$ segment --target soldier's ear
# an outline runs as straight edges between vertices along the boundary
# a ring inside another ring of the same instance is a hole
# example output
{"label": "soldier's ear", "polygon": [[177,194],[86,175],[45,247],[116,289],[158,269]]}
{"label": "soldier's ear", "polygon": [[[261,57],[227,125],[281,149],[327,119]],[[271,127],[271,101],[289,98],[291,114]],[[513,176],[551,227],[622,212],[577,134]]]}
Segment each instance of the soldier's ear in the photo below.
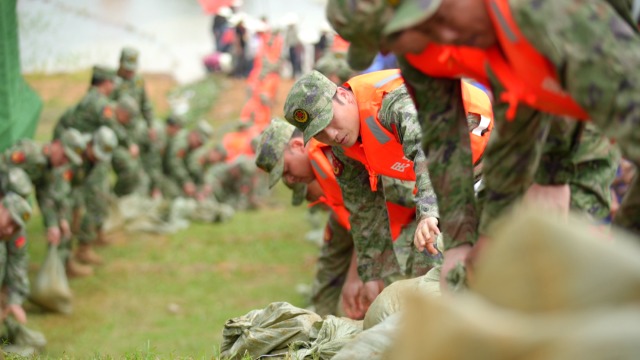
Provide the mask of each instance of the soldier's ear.
{"label": "soldier's ear", "polygon": [[292,151],[304,151],[304,142],[302,137],[294,137],[296,138],[292,138],[289,143],[289,146]]}

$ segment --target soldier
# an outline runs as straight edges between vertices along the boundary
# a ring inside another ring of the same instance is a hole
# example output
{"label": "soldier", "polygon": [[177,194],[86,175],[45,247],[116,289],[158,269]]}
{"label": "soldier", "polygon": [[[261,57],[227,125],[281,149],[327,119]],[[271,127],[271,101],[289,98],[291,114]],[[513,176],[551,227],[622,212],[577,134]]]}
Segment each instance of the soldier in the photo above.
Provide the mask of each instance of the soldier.
{"label": "soldier", "polygon": [[78,248],[75,254],[77,260],[87,265],[98,265],[102,263],[102,259],[92,250],[91,246],[102,234],[102,226],[108,213],[108,205],[110,200],[109,177],[110,164],[113,150],[118,146],[118,141],[115,133],[109,127],[100,127],[93,135],[84,152],[82,166],[74,170],[73,187],[73,192],[79,194],[74,205],[81,217],[79,221],[79,228],[76,235],[79,243]]}
{"label": "soldier", "polygon": [[113,91],[115,76],[112,71],[100,66],[94,66],[92,72],[91,85],[88,91],[76,106],[66,111],[55,126],[53,138],[56,139],[60,137],[64,129],[74,128],[83,133],[92,133],[101,126],[113,126],[113,119],[115,108],[110,102],[109,97]]}
{"label": "soldier", "polygon": [[303,195],[307,193],[307,186],[313,187],[312,183],[321,186],[316,201],[331,208],[331,214],[325,228],[323,245],[318,261],[311,297],[311,302],[315,312],[323,316],[337,313],[341,291],[345,286],[342,305],[347,315],[352,318],[361,318],[364,314],[364,309],[359,305],[358,296],[363,284],[353,266],[348,276],[349,265],[355,255],[353,251],[353,240],[350,233],[349,213],[344,205],[341,192],[326,153],[331,148],[313,140],[307,148],[298,146],[294,151],[290,144],[295,131],[298,134],[296,144],[302,144],[301,133],[289,124],[274,118],[261,137],[255,162],[257,166],[269,174],[269,184],[271,188],[282,178],[286,185],[306,185],[292,187],[294,202],[298,206],[302,201]]}
{"label": "soldier", "polygon": [[[397,69],[362,75],[351,79],[342,87],[338,87],[321,74],[315,71],[302,77],[293,87],[285,103],[285,119],[303,131],[305,143],[312,138],[332,146],[334,156],[332,160],[334,172],[337,176],[347,207],[350,211],[353,236],[358,256],[358,273],[371,291],[366,298],[371,302],[376,295],[375,282],[389,274],[385,259],[394,254],[392,243],[388,241],[388,233],[395,242],[402,232],[403,226],[414,220],[416,204],[412,199],[393,202],[392,196],[382,189],[378,190],[379,175],[408,182],[416,181],[418,209],[430,236],[438,235],[436,202],[426,170],[426,159],[421,149],[421,137],[415,109]],[[415,256],[417,264],[428,262],[427,256]],[[483,93],[478,95],[474,87],[475,96],[487,96]],[[485,141],[484,136],[480,135],[478,140]]]}
{"label": "soldier", "polygon": [[147,128],[145,123],[139,120],[139,109],[135,100],[128,95],[124,95],[118,100],[115,112],[115,118],[119,125],[117,128],[118,142],[119,146],[114,150],[112,162],[113,168],[117,175],[117,179],[114,189],[114,193],[118,196],[124,196],[135,192],[146,195],[148,191],[149,179],[142,165],[140,158],[140,149],[141,145],[147,142],[151,133]]}
{"label": "soldier", "polygon": [[117,71],[118,83],[116,88],[112,95],[113,99],[117,100],[124,95],[128,95],[134,98],[138,104],[139,108],[148,127],[150,128],[153,122],[153,112],[152,105],[147,96],[142,76],[136,74],[138,66],[138,58],[139,54],[138,50],[128,47],[124,47],[121,52],[119,69]]}
{"label": "soldier", "polygon": [[197,192],[196,184],[189,173],[187,166],[187,159],[190,153],[200,147],[209,140],[213,133],[213,130],[209,124],[204,121],[200,121],[196,127],[191,130],[183,129],[179,131],[169,145],[168,151],[166,152],[164,160],[164,170],[167,175],[171,177],[184,195],[188,197],[195,197]]}
{"label": "soldier", "polygon": [[140,149],[140,159],[145,172],[149,180],[149,191],[152,198],[160,198],[164,193],[162,184],[165,179],[162,166],[162,160],[167,147],[168,135],[168,130],[169,124],[167,121],[167,129],[160,120],[154,120],[151,129],[148,134],[148,139],[142,142]]}
{"label": "soldier", "polygon": [[[442,0],[426,2],[404,0],[395,4],[379,1],[365,9],[338,0],[330,2],[327,12],[330,20],[342,35],[357,43],[349,52],[350,64],[366,65],[380,46],[406,56],[401,62],[404,75],[416,94],[415,100],[421,114],[425,144],[429,144],[430,168],[441,207],[444,233],[455,237],[445,239],[445,260],[443,275],[458,261],[465,259],[480,234],[485,234],[491,223],[519,198],[531,182],[545,144],[543,140],[549,131],[551,114],[576,119],[591,118],[608,135],[614,137],[624,152],[636,160],[633,121],[637,107],[632,99],[635,94],[633,79],[629,78],[640,58],[639,40],[622,6],[615,2],[586,1],[542,2],[491,1],[489,6],[483,1],[458,1]],[[487,151],[484,165],[486,198],[479,224],[470,189],[473,185],[465,149],[448,146],[464,136],[456,101],[434,105],[433,98],[454,99],[457,81],[444,78],[471,77],[489,87],[497,99],[495,107],[498,134]],[[543,190],[542,195],[559,203],[558,208],[569,208],[570,189],[565,186],[554,186]],[[618,218],[618,223],[633,229],[640,227],[633,200]],[[573,174],[571,182],[604,183],[609,175],[600,172],[590,175]],[[615,150],[605,148],[598,166],[607,173],[615,161]],[[607,142],[599,137],[582,144],[598,149]],[[599,197],[601,184],[590,185],[591,198]],[[572,166],[589,159],[576,154],[576,160],[564,162]],[[584,171],[597,162],[578,169]]]}
{"label": "soldier", "polygon": [[[7,172],[16,167],[25,171],[36,190],[36,196],[46,230],[47,242],[57,245],[69,238],[71,233],[69,223],[65,216],[64,203],[69,195],[70,188],[69,183],[72,173],[69,167],[72,165],[79,166],[82,162],[81,154],[86,145],[88,139],[75,129],[67,129],[62,133],[61,138],[50,143],[41,145],[31,140],[23,139],[2,153],[0,157],[0,171]],[[87,271],[82,266],[71,259],[62,250],[61,255],[68,271],[81,274]]]}
{"label": "soldier", "polygon": [[[2,244],[0,248],[0,280],[3,284],[2,305],[3,321],[8,330],[7,337],[7,342],[13,345],[41,348],[45,345],[46,341],[41,333],[26,328],[27,316],[22,305],[29,294],[28,263],[28,255],[26,245],[26,238],[24,234],[25,223],[30,219],[32,212],[31,208],[26,200],[13,192],[9,192],[2,195],[0,203],[0,240]],[[29,334],[30,343],[22,342],[25,334]],[[3,345],[3,350],[8,351],[9,347]]]}
{"label": "soldier", "polygon": [[182,192],[180,188],[173,178],[169,174],[168,170],[165,168],[167,153],[177,139],[176,135],[184,128],[185,123],[185,119],[179,115],[172,114],[167,117],[165,129],[166,137],[166,142],[162,151],[162,156],[160,160],[161,164],[161,169],[162,177],[155,177],[155,183],[162,193],[163,197],[168,199],[172,199],[180,195]]}

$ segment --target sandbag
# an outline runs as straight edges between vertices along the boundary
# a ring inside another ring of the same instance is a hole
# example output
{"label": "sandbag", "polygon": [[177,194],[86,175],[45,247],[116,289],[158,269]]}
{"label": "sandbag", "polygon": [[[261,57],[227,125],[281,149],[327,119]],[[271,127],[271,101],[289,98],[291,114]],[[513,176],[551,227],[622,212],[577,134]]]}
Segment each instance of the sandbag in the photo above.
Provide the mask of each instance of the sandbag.
{"label": "sandbag", "polygon": [[[471,293],[453,296],[433,297],[422,296],[419,300],[408,301],[406,309],[401,315],[403,321],[393,345],[384,355],[383,359],[421,360],[442,359],[506,360],[511,359],[534,360],[595,359],[639,359],[640,354],[640,309],[636,306],[595,309],[588,311],[557,313],[527,313],[497,306]],[[369,359],[364,357],[355,357],[351,359]]]}
{"label": "sandbag", "polygon": [[501,222],[492,234],[491,241],[479,255],[476,265],[475,277],[469,285],[470,289],[496,304],[513,309],[530,312],[562,311],[640,303],[640,248],[636,239],[617,231],[605,232],[591,224],[575,217],[566,222],[552,216],[530,210],[522,210]]}
{"label": "sandbag", "polygon": [[404,301],[411,293],[422,293],[434,296],[440,296],[440,290],[439,280],[440,272],[440,267],[435,267],[423,276],[410,279],[397,281],[386,287],[376,298],[368,309],[363,322],[363,329],[367,330],[381,322],[389,316],[398,312],[404,307]]}
{"label": "sandbag", "polygon": [[231,319],[226,322],[223,331],[223,340],[221,346],[221,358],[240,359],[246,354],[250,355],[254,359],[264,355],[276,355],[280,354],[284,357],[287,353],[290,344],[300,341],[309,342],[311,329],[314,323],[321,320],[320,316],[310,311],[295,307],[287,302],[275,302],[262,309],[253,310],[243,316]]}
{"label": "sandbag", "polygon": [[[384,352],[391,347],[393,343],[402,319],[399,312],[388,317],[380,323],[369,329],[364,331],[358,335],[350,342],[345,345],[333,358],[333,360],[355,360],[359,359],[366,360],[382,360]],[[402,359],[400,358],[391,358],[394,359]]]}
{"label": "sandbag", "polygon": [[317,322],[313,325],[310,335],[311,342],[298,342],[294,343],[289,347],[293,349],[288,355],[287,359],[298,360],[328,360],[333,358],[337,352],[343,348],[347,343],[351,342],[356,335],[362,332],[362,321],[354,320],[347,318],[328,315],[323,321]]}
{"label": "sandbag", "polygon": [[64,265],[58,254],[58,245],[50,245],[44,262],[32,286],[30,300],[34,303],[48,310],[68,314],[72,313],[72,293],[69,286]]}

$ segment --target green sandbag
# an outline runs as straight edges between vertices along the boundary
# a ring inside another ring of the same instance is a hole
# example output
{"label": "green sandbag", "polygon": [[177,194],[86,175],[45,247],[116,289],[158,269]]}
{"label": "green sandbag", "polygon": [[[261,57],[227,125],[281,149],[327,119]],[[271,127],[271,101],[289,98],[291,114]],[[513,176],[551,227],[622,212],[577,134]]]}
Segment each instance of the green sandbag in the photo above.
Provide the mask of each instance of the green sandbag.
{"label": "green sandbag", "polygon": [[223,331],[223,340],[221,346],[221,358],[241,359],[245,353],[250,355],[252,359],[265,355],[276,355],[280,354],[284,357],[287,353],[290,344],[300,341],[309,342],[311,329],[315,322],[322,320],[320,316],[310,311],[295,307],[287,302],[277,302],[269,304],[266,308],[251,311],[245,315],[228,320],[225,324]]}
{"label": "green sandbag", "polygon": [[31,292],[30,300],[34,303],[48,310],[65,314],[70,314],[72,311],[72,293],[69,286],[64,265],[58,253],[58,245],[51,245],[48,249],[47,255],[32,287]]}
{"label": "green sandbag", "polygon": [[315,323],[310,334],[311,342],[300,342],[294,343],[289,347],[294,350],[289,353],[287,358],[293,360],[328,360],[333,358],[337,352],[341,350],[345,345],[351,342],[356,335],[362,332],[362,321],[354,320],[347,318],[328,315],[323,321]]}
{"label": "green sandbag", "polygon": [[440,290],[439,280],[440,272],[440,267],[436,267],[423,276],[410,279],[397,281],[386,287],[376,298],[368,309],[363,322],[363,328],[366,330],[376,325],[381,322],[389,316],[398,312],[404,307],[404,300],[411,294],[416,293],[421,293],[433,296],[440,296]]}

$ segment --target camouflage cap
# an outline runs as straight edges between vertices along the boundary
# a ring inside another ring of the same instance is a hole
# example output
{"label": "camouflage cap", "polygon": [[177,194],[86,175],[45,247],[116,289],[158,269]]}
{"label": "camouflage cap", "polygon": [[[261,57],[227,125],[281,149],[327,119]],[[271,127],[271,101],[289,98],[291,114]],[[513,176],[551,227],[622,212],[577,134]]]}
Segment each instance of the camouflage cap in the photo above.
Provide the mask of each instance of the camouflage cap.
{"label": "camouflage cap", "polygon": [[86,148],[87,144],[91,138],[83,134],[75,128],[68,128],[62,133],[60,140],[63,146],[64,152],[66,156],[72,164],[77,165],[82,164],[82,154]]}
{"label": "camouflage cap", "polygon": [[25,224],[31,217],[32,213],[32,209],[28,202],[24,198],[13,192],[8,192],[2,199],[2,206],[8,210],[13,220],[22,228],[24,228]]}
{"label": "camouflage cap", "polygon": [[351,1],[345,0],[329,0],[326,9],[326,15],[329,22],[341,37],[350,42],[347,58],[348,63],[353,69],[360,70],[366,69],[370,65],[377,54],[382,37],[382,30],[387,22],[393,17],[393,7],[388,3],[392,0]]}
{"label": "camouflage cap", "polygon": [[263,132],[259,140],[255,162],[257,167],[269,173],[269,188],[273,187],[282,176],[284,168],[284,151],[296,128],[286,122],[276,118],[272,120],[270,124]]}
{"label": "camouflage cap", "polygon": [[197,124],[195,129],[202,138],[204,142],[208,141],[213,135],[214,131],[212,126],[207,122],[204,120],[200,120]]}
{"label": "camouflage cap", "polygon": [[130,47],[126,47],[122,49],[120,59],[120,66],[126,70],[131,71],[137,71],[139,51],[135,49]]}
{"label": "camouflage cap", "polygon": [[166,121],[167,125],[169,125],[183,127],[186,122],[186,120],[182,116],[174,114],[172,114],[167,117]]}
{"label": "camouflage cap", "polygon": [[13,192],[24,198],[28,197],[33,191],[33,185],[29,176],[22,168],[16,167],[11,167],[2,179],[2,189],[4,193]]}
{"label": "camouflage cap", "polygon": [[314,70],[310,73],[303,76],[294,84],[286,99],[284,107],[284,115],[286,120],[303,132],[305,144],[314,136],[320,132],[329,125],[333,117],[333,104],[332,99],[337,90],[337,85],[332,82],[326,77],[319,72]]}
{"label": "camouflage cap", "polygon": [[98,65],[92,67],[92,79],[100,82],[105,80],[114,81],[115,79],[115,72],[112,70],[108,68],[101,66],[96,66]]}
{"label": "camouflage cap", "polygon": [[301,205],[304,201],[306,197],[307,189],[307,183],[293,183],[293,184],[283,181],[283,182],[288,188],[292,190],[292,205],[297,206]]}
{"label": "camouflage cap", "polygon": [[118,99],[117,106],[125,111],[129,114],[132,119],[140,115],[140,108],[136,99],[129,95],[123,95]]}
{"label": "camouflage cap", "polygon": [[102,162],[107,162],[111,161],[112,154],[114,149],[118,146],[118,140],[115,132],[111,129],[105,126],[101,126],[99,129],[94,132],[93,137],[93,144],[92,148],[95,155],[98,160]]}
{"label": "camouflage cap", "polygon": [[327,18],[338,34],[351,43],[347,57],[350,66],[357,70],[363,70],[371,64],[380,47],[383,37],[389,35],[406,28],[411,27],[427,19],[435,13],[441,3],[441,0],[377,0],[363,1],[329,0],[327,4],[326,13]]}

